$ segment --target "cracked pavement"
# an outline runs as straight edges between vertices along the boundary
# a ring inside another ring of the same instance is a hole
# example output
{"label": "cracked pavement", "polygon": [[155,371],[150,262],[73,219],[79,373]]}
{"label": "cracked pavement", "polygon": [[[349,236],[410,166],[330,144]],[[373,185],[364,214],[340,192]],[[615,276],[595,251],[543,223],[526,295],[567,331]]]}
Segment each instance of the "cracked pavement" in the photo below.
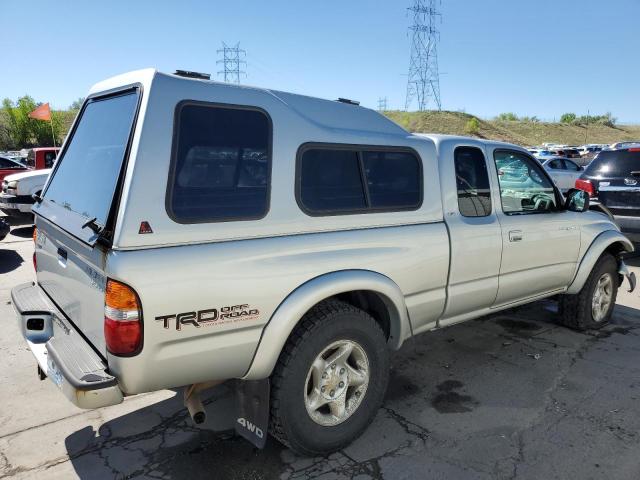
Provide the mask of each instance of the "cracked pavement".
{"label": "cracked pavement", "polygon": [[[92,411],[78,410],[63,397],[51,382],[37,380],[35,361],[20,336],[10,302],[10,287],[32,278],[30,227],[16,227],[0,246],[0,320],[4,328],[0,343],[0,478],[88,478],[93,479],[129,478],[301,479],[518,479],[589,478],[640,479],[640,296],[621,289],[612,324],[599,332],[577,333],[556,325],[555,302],[545,301],[422,335],[408,342],[392,358],[391,380],[384,406],[363,436],[344,450],[324,458],[301,458],[271,439],[262,452],[232,434],[230,420],[224,414],[232,399],[225,385],[206,394],[209,416],[204,428],[193,427],[181,402],[181,392],[163,391],[127,398],[123,404]],[[636,274],[640,274],[640,258],[628,260]]]}

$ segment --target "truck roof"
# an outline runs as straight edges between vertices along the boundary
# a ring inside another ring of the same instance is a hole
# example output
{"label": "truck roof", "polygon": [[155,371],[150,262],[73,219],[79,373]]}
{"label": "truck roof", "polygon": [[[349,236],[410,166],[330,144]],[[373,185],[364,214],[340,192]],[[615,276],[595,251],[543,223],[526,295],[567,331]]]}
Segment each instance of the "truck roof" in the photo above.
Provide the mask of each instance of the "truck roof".
{"label": "truck roof", "polygon": [[496,147],[502,146],[511,149],[517,149],[527,153],[527,150],[523,147],[515,145],[511,143],[494,140],[490,140],[473,137],[462,136],[458,135],[437,134],[423,133],[416,133],[412,136],[424,139],[429,139],[435,144],[437,149],[441,145],[449,142],[454,143],[466,142],[472,144]]}
{"label": "truck roof", "polygon": [[149,68],[130,72],[115,76],[95,84],[90,90],[90,95],[128,85],[141,84],[144,91],[149,91],[154,81],[161,77],[165,80],[170,80],[173,88],[179,89],[183,84],[188,91],[193,84],[208,85],[217,88],[224,88],[249,91],[254,94],[258,92],[268,96],[274,97],[300,117],[318,127],[336,129],[354,132],[366,132],[394,136],[405,138],[410,134],[400,126],[374,110],[362,107],[354,104],[317,98],[303,95],[243,85],[225,83],[212,80],[186,77],[174,74],[162,73],[153,68]]}

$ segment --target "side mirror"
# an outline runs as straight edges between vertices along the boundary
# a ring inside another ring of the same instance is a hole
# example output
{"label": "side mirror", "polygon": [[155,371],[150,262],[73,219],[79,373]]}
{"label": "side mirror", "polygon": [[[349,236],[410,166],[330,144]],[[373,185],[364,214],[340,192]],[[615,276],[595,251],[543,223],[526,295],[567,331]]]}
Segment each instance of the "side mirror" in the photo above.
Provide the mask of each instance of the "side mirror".
{"label": "side mirror", "polygon": [[570,189],[566,195],[565,204],[565,210],[577,212],[583,212],[589,210],[589,202],[590,198],[588,193],[582,190],[576,189]]}

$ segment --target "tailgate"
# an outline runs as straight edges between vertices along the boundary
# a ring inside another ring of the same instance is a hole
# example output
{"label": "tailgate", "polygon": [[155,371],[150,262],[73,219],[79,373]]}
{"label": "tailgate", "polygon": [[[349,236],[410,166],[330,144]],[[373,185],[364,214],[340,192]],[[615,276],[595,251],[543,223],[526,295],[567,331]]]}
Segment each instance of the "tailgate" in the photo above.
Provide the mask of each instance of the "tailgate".
{"label": "tailgate", "polygon": [[104,265],[104,250],[100,247],[90,247],[57,228],[50,222],[41,217],[36,219],[36,236],[37,274],[38,283],[46,293],[101,354],[106,355],[106,350],[103,330],[104,326],[104,301],[106,278],[101,267]]}
{"label": "tailgate", "polygon": [[104,333],[105,263],[115,222],[119,193],[122,187],[140,96],[138,88],[128,88],[118,92],[90,97],[83,106],[42,195],[42,201],[33,208],[36,218],[36,258],[38,283],[54,303],[72,322],[97,351],[106,356]]}
{"label": "tailgate", "polygon": [[640,186],[636,187],[617,185],[609,185],[607,186],[600,186],[598,198],[601,203],[611,210],[614,214],[628,216],[640,216]]}

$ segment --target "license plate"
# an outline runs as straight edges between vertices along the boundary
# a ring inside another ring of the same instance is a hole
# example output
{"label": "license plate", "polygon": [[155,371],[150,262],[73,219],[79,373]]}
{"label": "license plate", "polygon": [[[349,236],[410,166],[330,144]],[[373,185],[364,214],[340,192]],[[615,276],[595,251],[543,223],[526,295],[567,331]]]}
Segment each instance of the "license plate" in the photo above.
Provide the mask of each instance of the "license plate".
{"label": "license plate", "polygon": [[57,367],[49,355],[47,362],[48,370],[47,374],[54,384],[61,388],[64,381],[64,377]]}

